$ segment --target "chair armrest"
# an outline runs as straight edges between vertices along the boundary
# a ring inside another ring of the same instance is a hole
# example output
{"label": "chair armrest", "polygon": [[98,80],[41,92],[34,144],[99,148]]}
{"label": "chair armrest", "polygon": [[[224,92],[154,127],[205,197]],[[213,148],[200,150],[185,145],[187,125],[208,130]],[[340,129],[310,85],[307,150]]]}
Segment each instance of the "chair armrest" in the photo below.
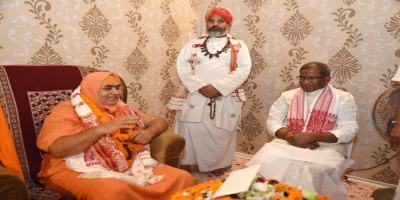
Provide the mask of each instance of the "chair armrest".
{"label": "chair armrest", "polygon": [[154,137],[150,143],[151,153],[152,158],[153,158],[162,163],[178,168],[179,166],[179,158],[180,154],[184,148],[186,143],[184,137],[180,136],[180,135],[169,132],[165,132],[155,137]]}

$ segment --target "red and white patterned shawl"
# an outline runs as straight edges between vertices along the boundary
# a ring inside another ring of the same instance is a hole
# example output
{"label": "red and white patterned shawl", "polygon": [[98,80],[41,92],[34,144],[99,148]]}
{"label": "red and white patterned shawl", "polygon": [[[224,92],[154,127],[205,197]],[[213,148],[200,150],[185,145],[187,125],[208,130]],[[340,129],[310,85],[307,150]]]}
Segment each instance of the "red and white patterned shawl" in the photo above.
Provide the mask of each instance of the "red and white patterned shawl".
{"label": "red and white patterned shawl", "polygon": [[286,128],[292,131],[321,133],[329,131],[333,129],[335,124],[338,112],[339,101],[339,97],[335,90],[332,86],[328,84],[315,98],[309,109],[307,109],[307,105],[306,94],[304,90],[300,89],[294,96],[292,100],[290,109],[286,123]]}
{"label": "red and white patterned shawl", "polygon": [[[179,83],[174,94],[171,99],[168,106],[171,109],[176,110],[180,110],[182,108],[188,93],[188,91],[181,81]],[[234,37],[228,34],[227,36],[230,43],[231,48],[231,52],[230,71],[235,71],[237,66],[237,57],[240,50],[241,46],[238,40]],[[197,53],[201,46],[207,39],[208,35],[207,34],[197,38],[192,46],[192,52],[190,61],[192,70],[194,70],[197,57]],[[240,102],[246,101],[244,90],[244,85],[240,85],[231,95],[231,97]]]}
{"label": "red and white patterned shawl", "polygon": [[[119,150],[117,145],[114,142],[110,135],[106,135],[102,137],[94,144],[91,147],[84,151],[84,159],[87,166],[101,165],[105,168],[109,170],[120,172],[124,172],[129,171],[126,158],[124,154]],[[95,127],[100,125],[101,123],[97,117],[85,102],[81,99],[80,94],[80,86],[71,94],[71,101],[75,108],[84,125],[85,130]],[[120,100],[118,103],[129,115],[138,116],[140,119],[138,123],[139,125],[139,129],[144,129],[145,127],[143,122],[138,113],[131,108]],[[141,151],[147,151],[150,155],[150,148],[147,143],[139,152],[135,152],[137,155],[143,152]]]}

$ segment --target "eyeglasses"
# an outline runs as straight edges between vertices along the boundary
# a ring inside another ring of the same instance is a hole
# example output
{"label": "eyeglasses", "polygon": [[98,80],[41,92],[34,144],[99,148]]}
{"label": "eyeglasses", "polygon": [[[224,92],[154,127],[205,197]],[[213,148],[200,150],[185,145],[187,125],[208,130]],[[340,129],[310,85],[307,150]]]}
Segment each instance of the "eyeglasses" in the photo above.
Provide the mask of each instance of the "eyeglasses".
{"label": "eyeglasses", "polygon": [[311,77],[297,76],[296,78],[300,81],[305,81],[306,79],[311,82],[313,82],[317,81],[317,80],[328,76],[315,77]]}

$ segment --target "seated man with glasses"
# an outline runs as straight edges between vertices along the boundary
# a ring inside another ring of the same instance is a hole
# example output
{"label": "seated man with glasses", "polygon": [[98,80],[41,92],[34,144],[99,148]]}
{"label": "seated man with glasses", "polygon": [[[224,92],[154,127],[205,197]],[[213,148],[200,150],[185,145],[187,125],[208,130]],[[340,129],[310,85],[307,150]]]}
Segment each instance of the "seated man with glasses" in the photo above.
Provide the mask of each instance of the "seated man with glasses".
{"label": "seated man with glasses", "polygon": [[259,174],[268,179],[275,179],[286,184],[302,189],[309,189],[335,200],[341,200],[346,199],[347,191],[342,182],[343,173],[354,161],[346,157],[348,145],[352,143],[358,131],[358,109],[352,94],[332,87],[329,83],[331,79],[328,65],[317,62],[311,62],[302,66],[298,77],[300,88],[285,92],[275,101],[270,110],[267,122],[268,132],[276,138],[272,141],[265,144],[245,166],[250,166],[261,164]]}

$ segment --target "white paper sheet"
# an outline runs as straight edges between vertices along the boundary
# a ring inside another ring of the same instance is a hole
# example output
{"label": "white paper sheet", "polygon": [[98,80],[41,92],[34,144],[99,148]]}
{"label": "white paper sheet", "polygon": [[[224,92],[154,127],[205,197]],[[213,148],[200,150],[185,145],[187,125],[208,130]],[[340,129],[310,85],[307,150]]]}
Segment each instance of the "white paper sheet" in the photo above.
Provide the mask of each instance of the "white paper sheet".
{"label": "white paper sheet", "polygon": [[244,192],[248,190],[261,165],[257,165],[253,166],[238,170],[232,172],[221,186],[216,192],[213,196],[213,198],[239,193]]}

